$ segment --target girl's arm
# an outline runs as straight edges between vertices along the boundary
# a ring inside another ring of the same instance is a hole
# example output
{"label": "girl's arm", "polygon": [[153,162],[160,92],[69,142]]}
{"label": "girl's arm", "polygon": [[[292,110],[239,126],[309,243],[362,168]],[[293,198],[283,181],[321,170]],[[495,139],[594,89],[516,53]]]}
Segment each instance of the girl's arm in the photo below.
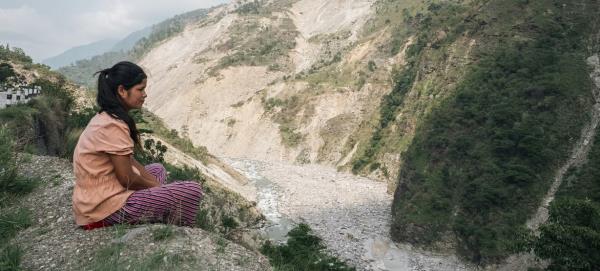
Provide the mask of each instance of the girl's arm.
{"label": "girl's arm", "polygon": [[132,158],[128,155],[119,155],[109,154],[110,159],[115,169],[115,173],[120,183],[125,187],[130,190],[138,190],[156,187],[161,186],[154,178],[152,179],[145,178],[139,175],[134,173],[132,169]]}

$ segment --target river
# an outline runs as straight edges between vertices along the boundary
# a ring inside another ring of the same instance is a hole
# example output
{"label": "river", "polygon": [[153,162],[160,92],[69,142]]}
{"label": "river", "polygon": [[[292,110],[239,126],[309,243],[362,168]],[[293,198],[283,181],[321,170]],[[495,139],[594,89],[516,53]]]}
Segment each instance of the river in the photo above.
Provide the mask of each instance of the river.
{"label": "river", "polygon": [[386,184],[347,173],[338,172],[329,167],[317,165],[291,165],[283,163],[258,161],[248,159],[228,158],[220,159],[243,173],[257,189],[257,206],[267,219],[268,223],[263,232],[272,240],[278,242],[285,241],[285,234],[298,223],[307,223],[318,236],[322,238],[329,252],[361,270],[470,270],[474,268],[464,264],[451,254],[438,254],[420,250],[405,244],[392,243],[389,233],[391,218],[390,209],[392,198],[386,191]]}

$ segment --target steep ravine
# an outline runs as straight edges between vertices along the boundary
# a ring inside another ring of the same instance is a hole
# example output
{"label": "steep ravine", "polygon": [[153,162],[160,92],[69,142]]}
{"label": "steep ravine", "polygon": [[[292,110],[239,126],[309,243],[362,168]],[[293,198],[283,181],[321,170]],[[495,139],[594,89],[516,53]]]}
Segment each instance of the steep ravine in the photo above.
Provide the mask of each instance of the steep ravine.
{"label": "steep ravine", "polygon": [[[285,234],[298,223],[306,223],[323,239],[328,250],[335,255],[361,270],[474,270],[475,267],[462,262],[450,252],[446,254],[427,252],[405,244],[399,244],[392,242],[389,233],[391,217],[390,209],[392,198],[387,192],[387,184],[385,183],[337,171],[330,167],[318,165],[305,165],[301,166],[275,162],[236,158],[219,158],[219,160],[238,170],[247,178],[247,182],[236,181],[232,177],[228,182],[219,177],[220,183],[251,201],[255,201],[258,209],[268,221],[260,229],[266,237],[276,242],[285,241]],[[165,158],[167,162],[203,169],[203,164],[169,144]]]}
{"label": "steep ravine", "polygon": [[[307,223],[324,241],[329,251],[338,257],[357,267],[358,270],[472,270],[476,268],[458,260],[454,255],[434,253],[417,249],[409,245],[397,244],[391,241],[389,234],[391,196],[386,193],[386,184],[365,178],[339,172],[325,166],[313,165],[298,166],[280,163],[234,158],[222,158],[222,160],[246,175],[249,180],[246,191],[256,191],[252,197],[257,201],[257,207],[268,220],[262,229],[271,240],[282,241],[286,232],[298,223]],[[186,165],[194,166],[192,159],[179,160]],[[167,155],[168,159],[176,156]]]}

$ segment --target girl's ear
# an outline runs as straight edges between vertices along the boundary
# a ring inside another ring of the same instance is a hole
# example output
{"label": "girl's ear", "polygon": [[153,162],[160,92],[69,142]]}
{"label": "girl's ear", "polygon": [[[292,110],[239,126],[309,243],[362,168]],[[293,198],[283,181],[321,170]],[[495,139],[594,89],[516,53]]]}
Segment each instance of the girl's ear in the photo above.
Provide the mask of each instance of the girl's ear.
{"label": "girl's ear", "polygon": [[127,96],[127,92],[123,85],[119,85],[117,90],[118,94],[120,97],[121,98],[126,98]]}

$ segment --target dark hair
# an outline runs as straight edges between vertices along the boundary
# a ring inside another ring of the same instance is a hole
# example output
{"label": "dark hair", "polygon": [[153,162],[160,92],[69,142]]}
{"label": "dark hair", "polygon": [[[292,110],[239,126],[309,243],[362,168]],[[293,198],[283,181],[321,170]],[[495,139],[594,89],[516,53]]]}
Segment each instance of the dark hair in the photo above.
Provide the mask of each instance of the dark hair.
{"label": "dark hair", "polygon": [[106,112],[112,117],[123,121],[128,125],[130,132],[130,136],[136,146],[140,146],[139,134],[134,120],[129,114],[119,98],[117,91],[120,84],[127,90],[140,83],[147,77],[142,68],[131,62],[123,61],[116,64],[110,68],[99,71],[94,74],[99,74],[98,79],[98,84],[97,103],[100,108],[99,113]]}

